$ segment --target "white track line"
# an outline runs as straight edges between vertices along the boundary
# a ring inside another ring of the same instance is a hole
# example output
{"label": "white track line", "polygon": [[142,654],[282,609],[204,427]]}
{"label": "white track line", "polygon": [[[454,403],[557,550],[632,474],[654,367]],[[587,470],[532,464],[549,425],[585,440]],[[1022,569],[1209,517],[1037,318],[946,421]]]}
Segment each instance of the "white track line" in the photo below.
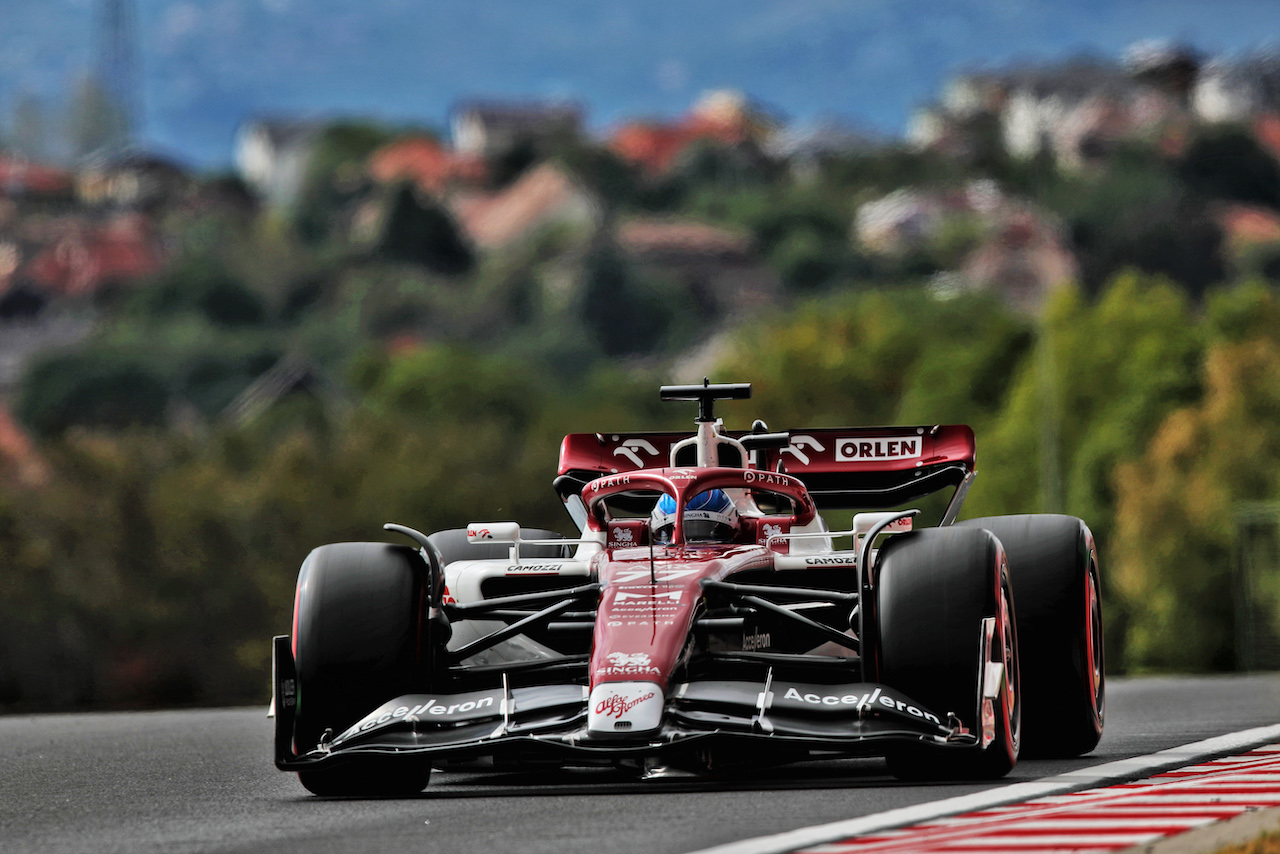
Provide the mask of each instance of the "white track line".
{"label": "white track line", "polygon": [[942,817],[1143,778],[1159,772],[1199,763],[1216,756],[1224,756],[1280,740],[1280,724],[1240,731],[1138,757],[1106,763],[1039,780],[1009,785],[976,793],[879,813],[726,844],[696,851],[690,854],[779,854],[836,840],[904,826]]}

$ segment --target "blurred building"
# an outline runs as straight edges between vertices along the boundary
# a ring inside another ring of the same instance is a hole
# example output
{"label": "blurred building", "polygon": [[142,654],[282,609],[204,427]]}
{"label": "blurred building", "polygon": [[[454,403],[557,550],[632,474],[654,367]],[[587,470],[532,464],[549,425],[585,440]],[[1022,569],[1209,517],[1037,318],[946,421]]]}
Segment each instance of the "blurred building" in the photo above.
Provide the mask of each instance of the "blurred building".
{"label": "blurred building", "polygon": [[822,119],[813,122],[781,128],[771,133],[764,143],[764,153],[774,160],[787,163],[794,177],[800,180],[814,179],[820,175],[823,166],[841,157],[870,150],[883,142],[877,134],[834,119]]}
{"label": "blurred building", "polygon": [[1216,61],[1207,64],[1195,82],[1190,101],[1196,114],[1202,121],[1245,123],[1261,114],[1280,112],[1280,53],[1252,57],[1238,62]]}
{"label": "blurred building", "polygon": [[37,163],[21,157],[0,154],[0,198],[11,199],[37,199],[70,200],[75,183],[72,174],[66,170]]}
{"label": "blurred building", "polygon": [[1082,58],[1055,65],[958,75],[947,83],[938,101],[914,112],[906,136],[914,146],[962,157],[980,150],[994,129],[1001,149],[1018,158],[1030,158],[1044,152],[1067,168],[1082,168],[1107,156],[1117,143],[1134,138],[1156,143],[1176,154],[1194,122],[1255,124],[1267,116],[1280,114],[1280,53],[1262,54],[1239,60],[1205,60],[1197,51],[1182,44],[1146,41],[1129,47],[1120,63]]}
{"label": "blurred building", "polygon": [[1218,205],[1215,210],[1215,217],[1230,245],[1239,248],[1257,245],[1274,244],[1280,245],[1280,216],[1273,209],[1235,203]]}
{"label": "blurred building", "polygon": [[439,197],[454,189],[481,186],[487,181],[488,171],[484,159],[476,155],[451,151],[431,137],[416,135],[396,140],[375,151],[369,160],[367,169],[371,178],[380,183],[389,183],[408,180],[427,196]]}
{"label": "blurred building", "polygon": [[238,173],[247,184],[272,207],[287,207],[297,199],[303,184],[309,159],[323,127],[320,122],[295,120],[257,119],[245,123],[238,130],[235,141],[235,162]]}
{"label": "blurred building", "polygon": [[259,214],[261,205],[258,198],[239,177],[228,175],[201,180],[193,185],[176,206],[177,212],[188,220],[211,216],[222,217],[242,225],[247,225]]}
{"label": "blurred building", "polygon": [[919,190],[905,188],[863,204],[856,213],[853,236],[865,251],[898,256],[911,252],[934,250],[951,235],[961,235],[972,246],[955,272],[942,275],[938,288],[948,292],[985,291],[999,294],[1007,303],[1030,313],[1038,312],[1048,295],[1057,288],[1078,278],[1079,268],[1063,226],[1054,217],[1018,199],[1004,195],[993,180],[976,180],[957,190]]}
{"label": "blurred building", "polygon": [[1217,203],[1211,207],[1211,213],[1223,236],[1222,253],[1238,276],[1256,276],[1273,281],[1280,277],[1280,214],[1271,208],[1237,203]]}
{"label": "blurred building", "polygon": [[108,205],[120,207],[149,209],[172,202],[185,194],[193,186],[193,180],[188,171],[175,162],[162,156],[135,149],[106,153],[89,159],[78,171],[76,178],[76,195],[83,204],[98,206]]}
{"label": "blurred building", "polygon": [[50,223],[48,238],[21,271],[26,278],[51,297],[67,297],[93,294],[109,286],[121,286],[160,271],[163,261],[162,246],[148,218],[135,213],[120,215],[101,223],[82,218],[68,217]]}
{"label": "blurred building", "polygon": [[1181,87],[1159,86],[1149,74],[1136,75],[1121,67],[1101,63],[1077,62],[1058,67],[1025,72],[1012,80],[1008,99],[1001,113],[1001,131],[1005,149],[1016,158],[1030,158],[1042,152],[1050,153],[1060,165],[1076,169],[1106,156],[1122,140],[1139,137],[1154,139],[1167,130],[1185,125],[1189,119]]}
{"label": "blurred building", "polygon": [[939,101],[916,112],[909,123],[908,139],[916,146],[964,157],[994,142],[1010,155],[1025,159],[1045,153],[1066,168],[1081,168],[1106,157],[1118,142],[1138,138],[1156,142],[1183,137],[1202,100],[1212,100],[1205,74],[1215,73],[1192,48],[1172,43],[1138,43],[1129,49],[1120,63],[1084,58],[1053,65],[960,75],[948,82]]}
{"label": "blurred building", "polygon": [[12,416],[4,405],[0,402],[0,476],[26,486],[37,486],[45,484],[49,477],[48,465],[36,450],[34,444]]}
{"label": "blurred building", "polygon": [[471,101],[459,104],[452,112],[451,125],[453,147],[461,154],[489,157],[506,153],[522,145],[530,145],[535,147],[580,139],[583,131],[582,108],[572,103]]}
{"label": "blurred building", "polygon": [[511,185],[496,193],[456,193],[449,198],[447,204],[470,243],[479,250],[498,250],[533,238],[554,227],[595,228],[603,222],[604,207],[597,195],[583,186],[562,169],[550,162],[528,170]]}
{"label": "blurred building", "polygon": [[647,274],[677,282],[689,292],[703,319],[727,317],[777,303],[781,289],[778,276],[761,260],[751,235],[695,221],[645,217],[628,220],[619,225],[616,236],[617,245],[628,261]]}
{"label": "blurred building", "polygon": [[1262,147],[1271,153],[1276,160],[1280,162],[1280,112],[1268,112],[1258,116],[1253,123],[1253,130],[1255,138]]}
{"label": "blurred building", "polygon": [[972,181],[962,188],[955,190],[929,190],[905,188],[894,191],[880,198],[867,201],[859,207],[855,215],[853,230],[853,239],[866,250],[882,254],[900,254],[925,247],[939,240],[950,223],[964,219],[972,220],[981,228],[988,228],[1008,202],[994,181],[986,179]]}
{"label": "blurred building", "polygon": [[1038,313],[1053,291],[1078,279],[1079,268],[1063,229],[1053,218],[1027,208],[1013,208],[1002,213],[979,246],[965,259],[961,272],[963,288],[997,293],[1010,305],[1030,313]]}
{"label": "blurred building", "polygon": [[1129,76],[1138,83],[1149,85],[1158,90],[1172,94],[1185,106],[1190,100],[1191,93],[1199,79],[1204,60],[1198,51],[1188,45],[1166,40],[1144,40],[1131,45],[1124,51],[1122,62]]}
{"label": "blurred building", "polygon": [[645,172],[655,175],[666,173],[695,142],[709,142],[730,147],[752,145],[763,152],[784,124],[779,116],[740,92],[733,90],[717,90],[705,93],[683,117],[671,122],[628,122],[617,128],[610,137],[609,148],[620,157],[641,167]]}

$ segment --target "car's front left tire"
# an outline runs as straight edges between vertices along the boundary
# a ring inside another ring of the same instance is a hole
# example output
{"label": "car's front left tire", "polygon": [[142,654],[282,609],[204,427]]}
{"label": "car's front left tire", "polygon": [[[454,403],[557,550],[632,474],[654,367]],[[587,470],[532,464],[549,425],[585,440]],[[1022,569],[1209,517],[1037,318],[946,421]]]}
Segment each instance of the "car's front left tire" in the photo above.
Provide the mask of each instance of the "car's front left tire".
{"label": "car's front left tire", "polygon": [[[1006,775],[1017,761],[1021,736],[1021,696],[1016,621],[1008,564],[1000,542],[986,530],[944,528],[924,530],[891,538],[879,552],[877,598],[880,681],[943,716],[953,712],[970,731],[982,736],[985,705],[982,691],[988,663],[1001,664],[999,690],[990,702],[993,719],[992,739],[986,746],[962,747],[920,744],[905,744],[886,755],[890,772],[901,779],[993,779]],[[984,620],[995,620],[990,647],[984,643]]]}

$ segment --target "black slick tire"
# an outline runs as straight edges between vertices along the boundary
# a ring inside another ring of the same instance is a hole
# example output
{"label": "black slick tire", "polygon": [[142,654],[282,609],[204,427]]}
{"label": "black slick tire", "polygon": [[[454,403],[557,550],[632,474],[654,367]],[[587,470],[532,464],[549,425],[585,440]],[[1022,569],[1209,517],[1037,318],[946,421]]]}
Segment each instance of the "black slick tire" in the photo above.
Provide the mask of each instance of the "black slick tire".
{"label": "black slick tire", "polygon": [[958,523],[957,527],[984,528],[1000,539],[1008,556],[1018,609],[1018,633],[1024,670],[1023,681],[1024,755],[1045,758],[1069,758],[1093,751],[1100,739],[1105,718],[1105,675],[1099,569],[1093,535],[1083,521],[1073,516],[1043,514],[977,518]]}
{"label": "black slick tire", "polygon": [[[389,699],[412,691],[419,679],[424,637],[425,585],[429,574],[420,554],[410,547],[382,543],[338,543],[313,549],[300,570],[296,597],[293,641],[298,683],[298,701],[294,732],[295,747],[300,754],[312,749],[323,739],[335,736]],[[379,796],[415,794],[426,786],[431,768],[426,762],[409,757],[356,756],[328,767],[299,772],[299,779],[308,790],[320,795]]]}
{"label": "black slick tire", "polygon": [[1008,567],[1000,542],[985,530],[947,528],[926,530],[890,538],[878,556],[877,614],[880,681],[944,717],[953,712],[970,731],[982,736],[984,703],[982,684],[988,658],[984,659],[984,619],[996,618],[988,659],[1004,665],[998,696],[990,701],[994,717],[993,738],[987,746],[964,747],[921,744],[900,746],[886,756],[891,774],[902,779],[994,779],[1007,775],[1018,759],[1021,732],[1018,643]]}

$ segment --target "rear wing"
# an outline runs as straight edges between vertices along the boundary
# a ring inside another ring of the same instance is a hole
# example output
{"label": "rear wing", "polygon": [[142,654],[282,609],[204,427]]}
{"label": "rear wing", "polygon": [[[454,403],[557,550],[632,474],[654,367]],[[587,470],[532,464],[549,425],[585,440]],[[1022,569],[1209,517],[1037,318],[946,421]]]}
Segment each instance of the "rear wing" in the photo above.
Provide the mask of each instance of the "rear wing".
{"label": "rear wing", "polygon": [[[900,506],[947,488],[956,490],[941,524],[953,522],[975,473],[975,448],[974,432],[966,425],[937,425],[933,426],[840,428],[791,431],[786,446],[759,448],[749,452],[750,460],[744,459],[738,443],[725,441],[720,448],[720,465],[743,466],[752,461],[761,470],[782,471],[801,480],[820,509],[882,509]],[[583,433],[566,435],[562,443],[555,488],[566,502],[596,477],[648,468],[693,465],[691,446],[680,449],[677,460],[671,461],[671,447],[690,436],[683,432],[656,432],[648,433]],[[753,434],[743,431],[724,431],[723,436],[734,441]]]}

